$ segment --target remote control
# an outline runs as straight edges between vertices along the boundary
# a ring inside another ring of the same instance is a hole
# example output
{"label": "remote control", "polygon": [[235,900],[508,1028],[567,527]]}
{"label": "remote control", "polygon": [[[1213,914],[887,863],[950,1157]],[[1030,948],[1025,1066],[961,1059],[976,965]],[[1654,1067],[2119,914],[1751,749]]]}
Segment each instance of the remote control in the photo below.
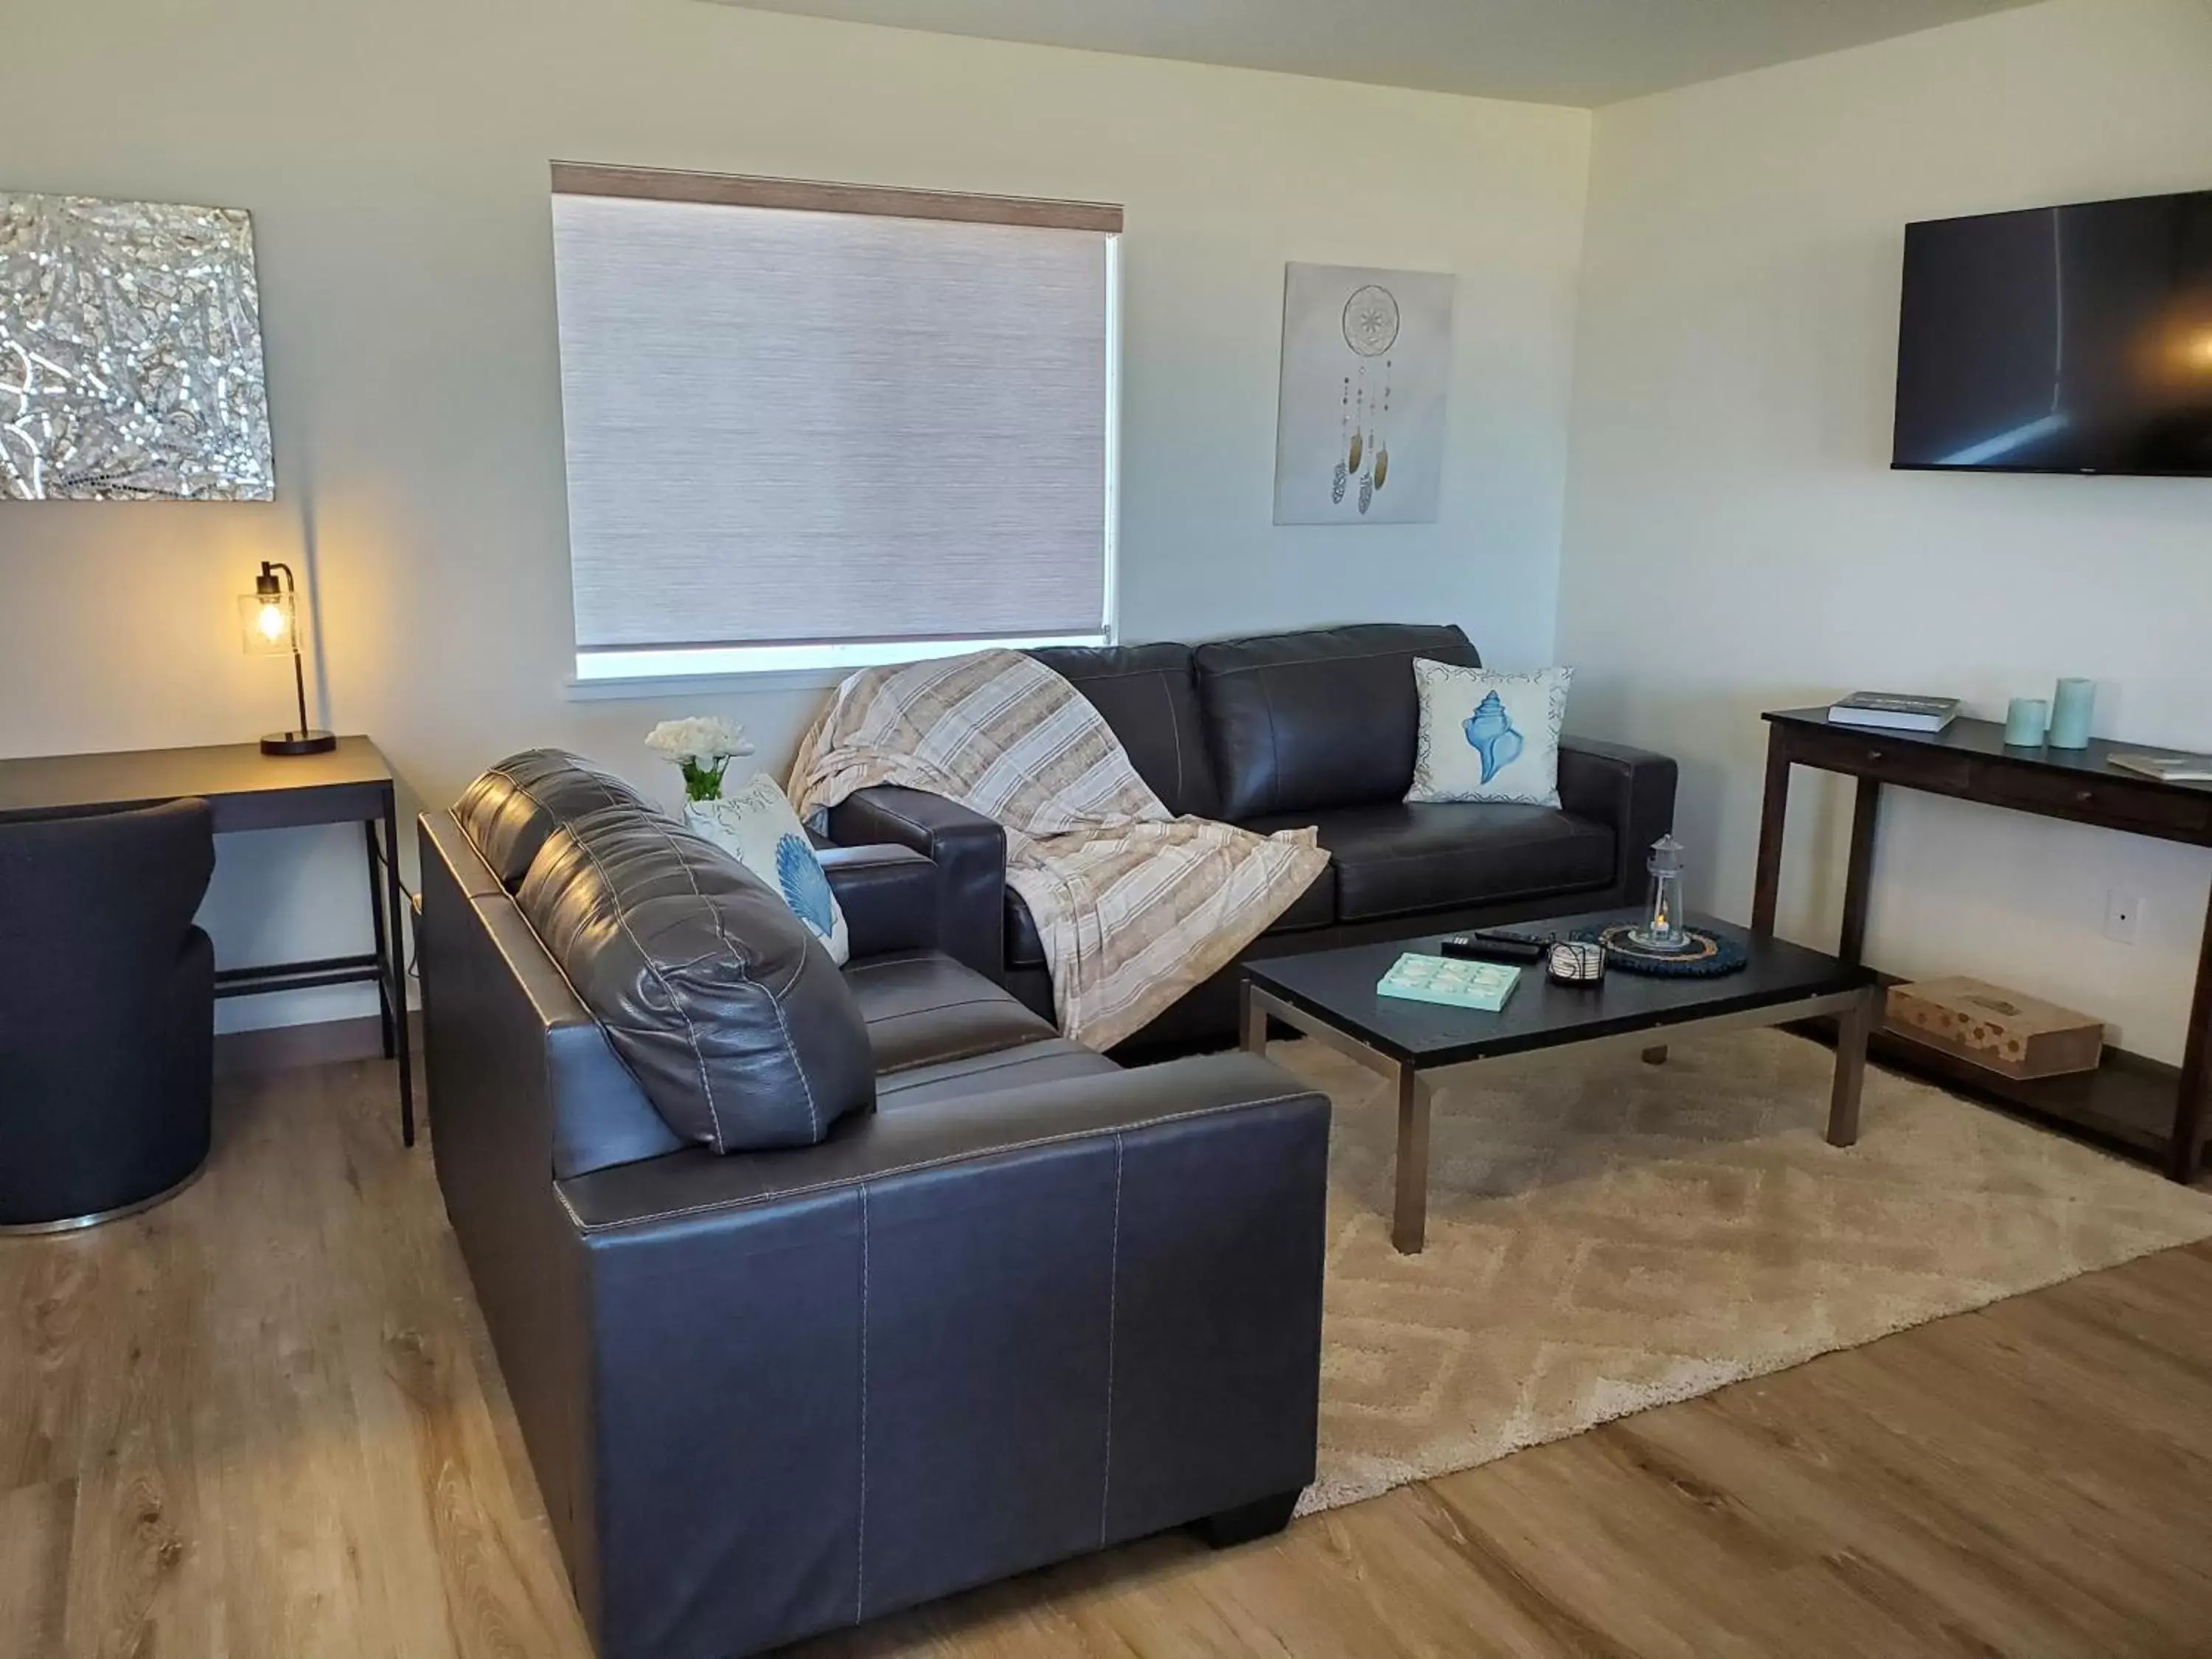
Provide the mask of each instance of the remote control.
{"label": "remote control", "polygon": [[1486,930],[1446,937],[1438,945],[1440,953],[1448,957],[1512,963],[1534,963],[1543,960],[1550,941],[1533,936],[1504,930]]}

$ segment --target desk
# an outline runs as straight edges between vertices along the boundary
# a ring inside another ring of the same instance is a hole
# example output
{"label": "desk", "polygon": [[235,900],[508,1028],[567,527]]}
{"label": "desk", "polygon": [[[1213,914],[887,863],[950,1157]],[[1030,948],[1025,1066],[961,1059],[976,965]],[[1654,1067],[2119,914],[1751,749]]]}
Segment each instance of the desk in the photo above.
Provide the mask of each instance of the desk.
{"label": "desk", "polygon": [[[2212,787],[2166,783],[2109,767],[2110,755],[2150,746],[2094,739],[2085,750],[2008,748],[1997,722],[1960,719],[1939,734],[1893,732],[1830,723],[1823,708],[1767,712],[1769,743],[1753,914],[1753,931],[1772,933],[1778,900],[1790,769],[1801,764],[1856,778],[1856,796],[1848,854],[1839,957],[1856,963],[1863,952],[1880,799],[1885,784],[2167,841],[2212,848]],[[2067,1122],[2160,1158],[2172,1180],[2193,1182],[2202,1167],[2208,1091],[2212,1091],[2212,916],[2208,916],[2187,1031],[2184,1065],[2179,1069],[2109,1047],[2097,1072],[2030,1081],[2013,1080],[1896,1037],[1877,1042],[1877,1054],[2033,1113]]]}
{"label": "desk", "polygon": [[405,989],[404,910],[398,876],[395,781],[387,762],[366,737],[348,736],[329,754],[265,757],[257,743],[149,750],[0,759],[0,823],[125,810],[191,797],[208,801],[216,833],[359,822],[363,828],[374,949],[370,954],[217,969],[216,996],[245,996],[358,982],[376,984],[385,1055],[398,1060],[403,1141],[414,1145],[415,1120]]}

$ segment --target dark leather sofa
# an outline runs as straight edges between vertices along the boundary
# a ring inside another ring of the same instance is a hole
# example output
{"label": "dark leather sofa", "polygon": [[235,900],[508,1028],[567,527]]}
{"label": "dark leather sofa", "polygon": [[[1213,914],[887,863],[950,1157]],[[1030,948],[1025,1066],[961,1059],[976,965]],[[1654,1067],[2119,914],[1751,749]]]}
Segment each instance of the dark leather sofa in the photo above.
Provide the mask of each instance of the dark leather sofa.
{"label": "dark leather sofa", "polygon": [[[1086,696],[1127,750],[1136,769],[1171,811],[1229,821],[1261,832],[1314,825],[1331,865],[1244,955],[1260,957],[1634,904],[1644,896],[1645,853],[1671,825],[1677,769],[1672,759],[1623,746],[1568,736],[1559,753],[1559,810],[1504,804],[1408,805],[1419,707],[1410,665],[1415,657],[1480,667],[1478,651],[1457,626],[1364,624],[1206,643],[1046,649],[1033,653]],[[945,872],[941,939],[948,951],[1049,1018],[1054,1005],[1042,944],[1024,902],[1005,883],[1005,836],[998,823],[923,791],[882,787],[860,791],[829,812],[829,837],[838,844],[897,843],[926,854]],[[1131,1050],[1227,1042],[1236,1034],[1237,969],[1233,964],[1179,1001],[1124,1046]]]}
{"label": "dark leather sofa", "polygon": [[1231,1053],[1128,1070],[1065,1040],[1004,989],[939,951],[940,871],[905,848],[860,848],[824,855],[853,941],[842,973],[764,884],[572,757],[537,750],[488,772],[454,809],[421,818],[421,927],[429,1115],[438,1177],[583,1614],[605,1659],[726,1659],[1166,1528],[1195,1522],[1217,1544],[1278,1528],[1315,1469],[1328,1102],[1264,1060]]}

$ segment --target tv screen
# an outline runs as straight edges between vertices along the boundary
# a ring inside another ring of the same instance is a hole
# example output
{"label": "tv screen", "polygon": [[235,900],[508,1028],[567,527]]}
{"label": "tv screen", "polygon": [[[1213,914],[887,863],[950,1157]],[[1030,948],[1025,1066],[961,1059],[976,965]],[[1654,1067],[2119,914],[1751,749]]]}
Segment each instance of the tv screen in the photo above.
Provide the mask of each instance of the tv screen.
{"label": "tv screen", "polygon": [[2212,477],[2212,191],[1913,223],[1906,228],[1893,465],[1897,468]]}

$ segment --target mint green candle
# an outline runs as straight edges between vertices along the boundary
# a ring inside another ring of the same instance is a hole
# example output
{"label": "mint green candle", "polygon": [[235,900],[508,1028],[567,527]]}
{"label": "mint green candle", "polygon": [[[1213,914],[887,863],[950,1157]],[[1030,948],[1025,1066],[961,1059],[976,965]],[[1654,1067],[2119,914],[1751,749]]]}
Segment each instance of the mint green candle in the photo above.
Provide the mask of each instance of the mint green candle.
{"label": "mint green candle", "polygon": [[2045,744],[2048,709],[2046,702],[2042,699],[2013,698],[2009,703],[2004,733],[2005,744],[2014,747],[2039,747]]}
{"label": "mint green candle", "polygon": [[2087,747],[2094,715],[2095,681],[2082,678],[2063,678],[2057,681],[2051,707],[2048,736],[2049,747],[2065,750],[2080,750]]}

